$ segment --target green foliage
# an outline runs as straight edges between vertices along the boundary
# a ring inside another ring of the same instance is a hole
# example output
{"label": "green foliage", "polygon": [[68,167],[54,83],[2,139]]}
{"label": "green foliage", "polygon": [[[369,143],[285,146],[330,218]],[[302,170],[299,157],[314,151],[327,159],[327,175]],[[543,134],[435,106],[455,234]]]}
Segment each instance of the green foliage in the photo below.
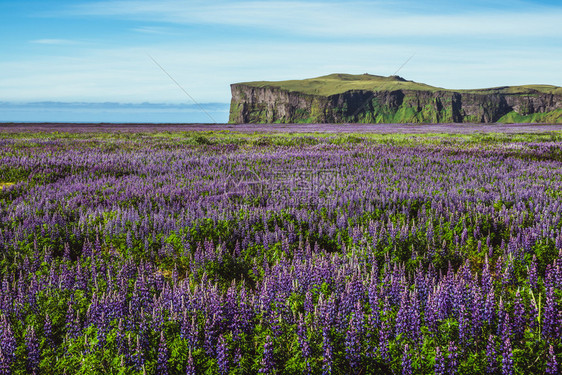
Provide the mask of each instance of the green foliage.
{"label": "green foliage", "polygon": [[527,114],[520,113],[513,111],[506,114],[496,121],[502,123],[562,123],[562,109],[558,109],[548,112],[543,112]]}

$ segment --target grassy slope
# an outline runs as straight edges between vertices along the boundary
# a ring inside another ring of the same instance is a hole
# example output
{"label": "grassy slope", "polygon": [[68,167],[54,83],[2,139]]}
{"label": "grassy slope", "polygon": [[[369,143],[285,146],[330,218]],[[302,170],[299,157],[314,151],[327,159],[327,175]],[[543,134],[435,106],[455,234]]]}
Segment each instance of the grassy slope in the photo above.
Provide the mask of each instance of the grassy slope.
{"label": "grassy slope", "polygon": [[240,84],[256,87],[276,87],[284,90],[322,96],[328,96],[342,93],[353,90],[382,91],[407,90],[420,91],[451,91],[464,93],[485,94],[501,93],[506,94],[521,94],[537,92],[562,95],[562,87],[547,85],[532,85],[499,87],[495,88],[472,90],[449,90],[411,81],[407,81],[395,76],[386,77],[366,74],[361,75],[341,74],[333,74],[329,75],[310,79],[298,80],[279,81],[275,82],[269,81],[245,82]]}

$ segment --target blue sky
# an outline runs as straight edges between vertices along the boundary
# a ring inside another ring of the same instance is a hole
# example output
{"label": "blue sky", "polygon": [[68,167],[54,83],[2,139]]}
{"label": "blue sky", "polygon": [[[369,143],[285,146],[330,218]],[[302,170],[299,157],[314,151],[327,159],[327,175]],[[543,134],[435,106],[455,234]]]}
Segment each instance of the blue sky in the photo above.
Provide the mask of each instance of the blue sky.
{"label": "blue sky", "polygon": [[[408,79],[446,88],[471,88],[536,83],[562,84],[562,6],[559,1],[347,1],[209,1],[165,0],[159,1],[125,0],[110,1],[64,0],[0,0],[0,102],[49,102],[190,103],[190,99],[147,57],[152,56],[200,103],[228,103],[230,99],[229,83],[256,80],[276,80],[306,78],[338,72],[391,75],[411,56],[415,55],[398,74]],[[226,121],[227,114],[221,111],[218,121]]]}

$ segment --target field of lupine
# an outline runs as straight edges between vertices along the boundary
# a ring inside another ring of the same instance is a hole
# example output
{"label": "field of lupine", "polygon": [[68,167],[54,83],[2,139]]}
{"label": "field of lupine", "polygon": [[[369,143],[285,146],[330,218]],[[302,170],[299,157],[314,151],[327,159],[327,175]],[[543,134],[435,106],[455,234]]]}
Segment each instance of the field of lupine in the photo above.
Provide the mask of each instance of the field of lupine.
{"label": "field of lupine", "polygon": [[556,374],[562,367],[562,138],[559,134],[431,136],[375,135],[313,135],[155,132],[119,134],[110,132],[102,134],[36,133],[0,133],[0,374],[372,374]]}

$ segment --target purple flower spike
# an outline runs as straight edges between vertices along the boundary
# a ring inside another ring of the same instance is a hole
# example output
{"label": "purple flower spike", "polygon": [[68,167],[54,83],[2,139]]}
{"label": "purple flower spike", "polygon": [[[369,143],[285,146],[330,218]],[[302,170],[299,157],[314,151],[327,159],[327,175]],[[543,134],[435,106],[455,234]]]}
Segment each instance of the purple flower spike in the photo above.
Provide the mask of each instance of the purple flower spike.
{"label": "purple flower spike", "polygon": [[558,309],[554,292],[554,286],[546,289],[546,299],[544,311],[543,326],[543,331],[542,331],[544,339],[555,338],[556,334],[557,323],[558,313],[557,315]]}
{"label": "purple flower spike", "polygon": [[0,349],[0,375],[10,375],[11,373],[10,364],[8,361],[8,359],[4,356],[2,351]]}
{"label": "purple flower spike", "polygon": [[158,351],[158,356],[157,365],[156,369],[158,374],[167,375],[168,373],[168,356],[169,358],[168,350],[166,345],[166,341],[164,336],[164,332],[162,330],[160,337],[160,341]]}
{"label": "purple flower spike", "polygon": [[407,343],[404,348],[404,352],[402,358],[402,375],[413,375],[411,359],[409,353],[409,347]]}
{"label": "purple flower spike", "polygon": [[351,368],[355,369],[359,366],[360,362],[361,354],[360,341],[357,330],[350,325],[347,331],[346,336],[345,345],[346,357],[348,361]]}
{"label": "purple flower spike", "polygon": [[273,344],[271,339],[269,335],[268,335],[264,344],[263,357],[262,356],[261,367],[259,373],[269,374],[274,372],[275,366],[273,355]]}
{"label": "purple flower spike", "polygon": [[137,340],[135,352],[133,354],[133,362],[137,371],[141,371],[145,363],[144,352],[143,348],[141,344],[141,340],[140,336],[137,336]]}
{"label": "purple flower spike", "polygon": [[549,348],[548,362],[547,363],[546,373],[550,375],[559,374],[558,368],[558,364],[555,353],[554,354],[554,349],[552,345],[550,345]]}
{"label": "purple flower spike", "polygon": [[53,344],[52,337],[52,323],[50,318],[48,314],[46,314],[45,322],[43,328],[43,333],[47,340],[49,345],[51,345]]}
{"label": "purple flower spike", "polygon": [[441,351],[440,347],[436,347],[435,364],[434,370],[436,375],[444,375],[446,374],[446,370],[445,359]]}
{"label": "purple flower spike", "polygon": [[225,339],[223,335],[220,335],[217,346],[217,360],[220,374],[228,374],[229,370],[228,351],[228,347]]}
{"label": "purple flower spike", "polygon": [[3,368],[5,372],[2,374],[11,374],[10,368],[13,362],[15,357],[16,343],[10,324],[4,315],[0,315],[0,353],[2,353],[2,358],[0,358],[0,368]]}
{"label": "purple flower spike", "polygon": [[490,334],[488,338],[487,349],[486,347],[487,369],[487,373],[491,374],[496,372],[497,368],[497,358],[496,343],[494,338],[495,337]]}
{"label": "purple flower spike", "polygon": [[511,344],[509,337],[504,343],[503,345],[502,356],[502,375],[513,375],[514,371],[513,366],[513,356]]}
{"label": "purple flower spike", "polygon": [[458,349],[454,342],[450,342],[449,344],[448,351],[448,374],[452,375],[457,374],[458,370],[458,352],[457,354]]}
{"label": "purple flower spike", "polygon": [[186,375],[196,375],[196,371],[194,362],[191,351],[190,350],[188,357],[188,361],[186,369]]}
{"label": "purple flower spike", "polygon": [[533,289],[537,289],[537,268],[536,257],[534,254],[533,257],[532,262],[528,270],[528,273],[529,283]]}
{"label": "purple flower spike", "polygon": [[328,329],[324,327],[323,332],[323,354],[322,375],[328,375],[332,373],[332,350],[331,338],[330,340]]}
{"label": "purple flower spike", "polygon": [[40,361],[40,354],[39,343],[36,336],[34,328],[31,326],[28,330],[26,336],[27,360],[27,365],[28,373],[33,374],[37,374]]}

